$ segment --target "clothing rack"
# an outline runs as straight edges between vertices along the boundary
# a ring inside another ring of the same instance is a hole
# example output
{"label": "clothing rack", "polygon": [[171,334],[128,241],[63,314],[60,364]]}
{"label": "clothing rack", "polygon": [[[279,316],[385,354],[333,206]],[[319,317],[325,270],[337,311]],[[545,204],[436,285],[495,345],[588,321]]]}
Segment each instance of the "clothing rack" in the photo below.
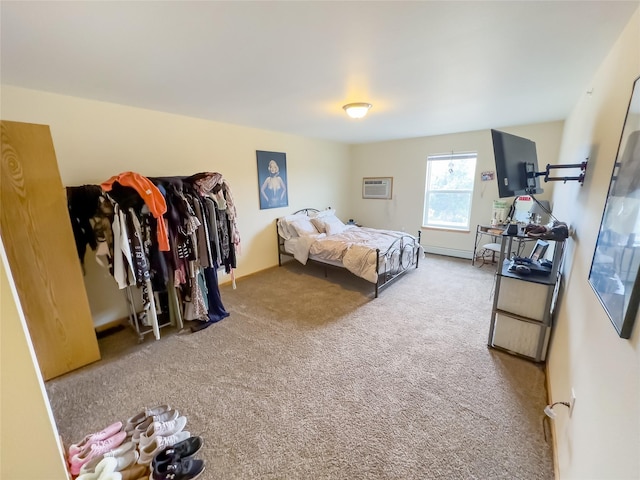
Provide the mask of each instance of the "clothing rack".
{"label": "clothing rack", "polygon": [[[197,331],[228,316],[220,298],[216,270],[223,268],[233,276],[240,239],[237,229],[237,215],[229,185],[219,173],[202,173],[187,177],[170,177],[148,178],[134,172],[123,172],[98,185],[88,185],[67,188],[68,206],[80,259],[83,261],[87,243],[96,252],[98,263],[109,268],[120,289],[124,289],[129,322],[141,343],[149,332],[158,340],[161,328],[170,325],[183,330],[185,320],[200,320],[199,325],[191,327],[192,331]],[[140,288],[143,302],[143,311],[137,312],[134,285]]]}

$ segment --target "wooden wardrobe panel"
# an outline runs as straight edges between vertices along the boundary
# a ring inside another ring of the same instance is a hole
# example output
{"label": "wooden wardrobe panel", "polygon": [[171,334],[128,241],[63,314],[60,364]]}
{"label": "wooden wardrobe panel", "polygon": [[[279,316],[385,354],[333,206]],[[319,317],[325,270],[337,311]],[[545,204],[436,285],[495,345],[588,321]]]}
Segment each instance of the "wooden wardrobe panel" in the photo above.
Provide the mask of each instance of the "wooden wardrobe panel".
{"label": "wooden wardrobe panel", "polygon": [[9,263],[42,374],[45,381],[100,359],[99,350],[68,212],[65,191],[61,181],[49,126],[1,121],[1,141],[2,159],[0,183],[0,233],[7,252]]}

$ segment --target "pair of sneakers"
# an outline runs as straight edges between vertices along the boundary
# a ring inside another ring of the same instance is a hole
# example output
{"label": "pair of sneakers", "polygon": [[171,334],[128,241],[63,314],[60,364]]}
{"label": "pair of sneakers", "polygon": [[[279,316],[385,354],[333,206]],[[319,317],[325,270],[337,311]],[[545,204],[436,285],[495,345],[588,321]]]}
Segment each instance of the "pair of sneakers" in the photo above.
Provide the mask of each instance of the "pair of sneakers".
{"label": "pair of sneakers", "polygon": [[167,404],[162,405],[158,405],[154,407],[150,408],[146,408],[140,412],[134,415],[126,420],[124,426],[124,430],[129,436],[133,436],[137,427],[144,422],[155,416],[159,416],[173,410],[171,406]]}
{"label": "pair of sneakers", "polygon": [[123,425],[122,422],[115,422],[100,431],[86,435],[80,442],[70,445],[67,452],[69,459],[77,455],[92,444],[106,440],[122,430]]}
{"label": "pair of sneakers", "polygon": [[130,467],[135,464],[139,457],[139,454],[134,443],[132,441],[128,441],[115,449],[95,457],[91,460],[83,465],[80,470],[80,475],[95,473],[98,469],[99,463],[105,458],[110,457],[116,459],[115,469],[114,471],[119,472],[129,468]]}
{"label": "pair of sneakers", "polygon": [[153,458],[151,462],[151,474],[148,480],[191,480],[197,478],[204,470],[204,461],[202,460],[193,458],[197,452],[201,449],[203,442],[201,437],[194,436],[177,443],[158,452]]}
{"label": "pair of sneakers", "polygon": [[120,463],[117,458],[105,456],[96,464],[95,471],[82,473],[75,480],[138,480],[147,479],[148,471],[147,467],[140,465],[135,465],[120,471]]}
{"label": "pair of sneakers", "polygon": [[160,451],[185,440],[190,437],[190,433],[184,430],[187,420],[183,415],[173,420],[162,422],[152,422],[144,433],[139,436],[139,448],[140,456],[137,463],[149,465],[154,456]]}
{"label": "pair of sneakers", "polygon": [[103,457],[98,463],[95,468],[95,471],[82,473],[75,480],[122,480],[122,474],[116,471],[118,462],[115,457]]}
{"label": "pair of sneakers", "polygon": [[186,416],[180,416],[173,420],[162,422],[157,422],[155,421],[150,424],[145,432],[140,435],[139,440],[139,445],[141,449],[145,448],[148,445],[157,437],[165,437],[177,434],[183,431],[187,422]]}
{"label": "pair of sneakers", "polygon": [[102,440],[96,440],[93,438],[90,443],[86,444],[80,451],[69,458],[69,467],[70,471],[74,476],[79,474],[83,466],[95,458],[100,457],[107,453],[116,449],[123,443],[127,435],[124,431],[120,431]]}
{"label": "pair of sneakers", "polygon": [[148,433],[151,426],[159,423],[163,424],[178,420],[180,418],[185,418],[180,416],[178,410],[172,409],[156,415],[152,415],[148,417],[142,422],[140,424],[136,425],[131,434],[132,441],[137,444],[140,443],[147,443],[149,435]]}

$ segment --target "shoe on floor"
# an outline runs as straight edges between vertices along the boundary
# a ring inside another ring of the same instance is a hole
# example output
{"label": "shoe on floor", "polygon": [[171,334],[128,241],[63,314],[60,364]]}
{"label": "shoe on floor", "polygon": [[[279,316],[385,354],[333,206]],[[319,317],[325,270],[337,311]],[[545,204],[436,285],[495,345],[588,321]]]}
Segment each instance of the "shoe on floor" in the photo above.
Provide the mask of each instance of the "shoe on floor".
{"label": "shoe on floor", "polygon": [[102,430],[98,432],[87,435],[79,443],[70,445],[68,452],[68,457],[69,459],[78,454],[91,444],[100,441],[105,440],[118,432],[122,429],[122,422],[116,422],[106,427]]}
{"label": "shoe on floor", "polygon": [[139,438],[140,447],[143,448],[155,438],[159,436],[169,436],[181,432],[186,427],[187,420],[184,415],[173,420],[165,422],[152,422],[149,426],[145,433],[141,434]]}
{"label": "shoe on floor", "polygon": [[195,324],[194,326],[190,327],[191,332],[194,333],[203,330],[217,322],[215,321],[209,320],[205,322],[200,321]]}
{"label": "shoe on floor", "polygon": [[140,437],[149,427],[153,422],[165,422],[177,419],[179,416],[178,410],[172,409],[157,415],[153,415],[148,417],[142,422],[135,427],[131,432],[132,440],[134,443],[138,443],[140,441]]}
{"label": "shoe on floor", "polygon": [[158,436],[152,439],[152,441],[140,449],[140,456],[137,463],[144,465],[149,465],[156,454],[166,448],[174,445],[185,440],[191,436],[189,432],[185,431],[184,431],[168,436]]}
{"label": "shoe on floor", "polygon": [[136,464],[120,472],[121,476],[122,476],[122,480],[138,480],[143,478],[147,480],[149,475],[148,470],[148,466]]}
{"label": "shoe on floor", "polygon": [[101,456],[110,451],[115,449],[121,445],[125,439],[127,435],[123,430],[104,440],[92,443],[86,447],[79,453],[69,459],[70,470],[73,475],[78,475],[83,465],[87,463],[97,456]]}
{"label": "shoe on floor", "polygon": [[112,455],[113,452],[109,452],[103,455],[96,457],[81,467],[80,471],[80,475],[94,472],[102,458],[114,458],[116,461],[116,466],[114,471],[119,472],[128,468],[136,463],[139,457],[139,452],[134,448],[121,453],[116,456]]}
{"label": "shoe on floor", "polygon": [[119,457],[125,456],[127,454],[131,451],[135,451],[136,447],[135,443],[131,441],[122,444],[118,447],[110,451],[105,453],[104,456]]}
{"label": "shoe on floor", "polygon": [[201,448],[203,444],[203,440],[198,436],[194,436],[162,450],[154,456],[151,463],[151,467],[153,471],[157,470],[158,465],[174,462],[181,459],[189,458],[196,454]]}
{"label": "shoe on floor", "polygon": [[112,457],[105,457],[97,465],[94,472],[86,473],[79,475],[75,480],[121,480],[122,477],[120,473],[115,471],[118,461]]}
{"label": "shoe on floor", "polygon": [[171,410],[171,406],[167,404],[163,405],[160,405],[143,411],[127,419],[124,430],[128,433],[132,431],[136,426],[146,420],[147,418],[155,415],[159,415],[167,411]]}
{"label": "shoe on floor", "polygon": [[189,480],[197,478],[204,470],[204,461],[198,459],[186,458],[176,462],[160,465],[159,466],[158,470],[154,470],[150,477],[153,480]]}
{"label": "shoe on floor", "polygon": [[136,449],[136,446],[131,440],[110,451],[95,457],[81,467],[80,474],[88,473],[92,473],[102,458],[107,457],[113,457],[117,458],[121,467],[115,470],[118,471],[126,468],[131,464],[121,465],[132,457],[131,453],[135,453],[133,463],[137,460],[138,456]]}
{"label": "shoe on floor", "polygon": [[94,473],[97,466],[104,457],[104,455],[98,455],[94,457],[80,468],[79,475],[83,475],[91,473]]}
{"label": "shoe on floor", "polygon": [[135,464],[139,458],[139,454],[137,450],[131,450],[125,454],[117,457],[113,457],[118,461],[115,471],[119,472],[124,470],[130,467]]}

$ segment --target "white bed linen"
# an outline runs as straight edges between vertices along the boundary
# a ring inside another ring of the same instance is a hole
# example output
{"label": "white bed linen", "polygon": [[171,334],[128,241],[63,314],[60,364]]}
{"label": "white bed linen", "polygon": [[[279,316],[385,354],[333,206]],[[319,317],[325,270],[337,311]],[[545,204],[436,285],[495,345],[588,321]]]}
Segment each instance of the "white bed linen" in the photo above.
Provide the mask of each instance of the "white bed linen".
{"label": "white bed linen", "polygon": [[327,236],[323,233],[321,234],[299,237],[293,237],[284,241],[285,251],[293,255],[296,260],[303,264],[306,264],[309,257],[310,246],[315,242],[317,238]]}
{"label": "white bed linen", "polygon": [[339,267],[343,267],[342,261],[330,261],[322,259],[320,256],[316,256],[309,254],[309,247],[297,245],[300,241],[305,242],[305,240],[301,240],[301,237],[295,237],[284,241],[284,250],[288,253],[292,255],[301,263],[306,264],[308,260],[315,260],[330,264]]}
{"label": "white bed linen", "polygon": [[302,237],[285,241],[285,250],[294,255],[297,260],[306,265],[308,258],[343,266],[356,275],[373,283],[377,282],[375,249],[379,249],[383,253],[399,238],[407,234],[403,232],[399,232],[361,227],[350,227],[343,232],[328,236],[324,234],[308,237]]}

